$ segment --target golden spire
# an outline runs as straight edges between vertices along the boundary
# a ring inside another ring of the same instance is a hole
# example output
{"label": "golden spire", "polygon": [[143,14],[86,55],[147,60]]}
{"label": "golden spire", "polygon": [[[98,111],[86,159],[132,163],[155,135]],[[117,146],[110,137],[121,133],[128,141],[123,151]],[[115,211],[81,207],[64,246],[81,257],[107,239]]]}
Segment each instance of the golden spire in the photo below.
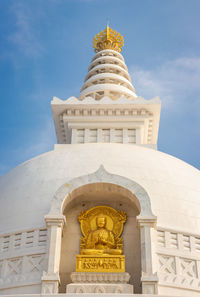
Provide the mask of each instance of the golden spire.
{"label": "golden spire", "polygon": [[93,46],[95,50],[95,52],[98,52],[105,49],[110,49],[114,50],[118,52],[121,52],[121,49],[124,44],[124,40],[122,35],[114,30],[113,30],[107,25],[106,29],[103,31],[102,31],[95,36],[93,40]]}

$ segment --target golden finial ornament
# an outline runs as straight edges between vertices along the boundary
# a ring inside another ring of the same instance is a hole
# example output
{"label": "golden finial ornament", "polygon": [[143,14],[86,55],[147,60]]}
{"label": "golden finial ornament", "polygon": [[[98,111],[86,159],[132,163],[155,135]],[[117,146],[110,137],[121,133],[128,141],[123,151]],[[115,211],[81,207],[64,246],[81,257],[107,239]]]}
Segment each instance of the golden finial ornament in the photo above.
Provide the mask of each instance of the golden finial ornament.
{"label": "golden finial ornament", "polygon": [[124,39],[122,35],[116,31],[111,29],[108,25],[107,25],[106,29],[102,31],[95,36],[93,40],[93,46],[94,48],[96,53],[102,50],[109,49],[116,50],[114,51],[121,52],[121,49],[124,44]]}

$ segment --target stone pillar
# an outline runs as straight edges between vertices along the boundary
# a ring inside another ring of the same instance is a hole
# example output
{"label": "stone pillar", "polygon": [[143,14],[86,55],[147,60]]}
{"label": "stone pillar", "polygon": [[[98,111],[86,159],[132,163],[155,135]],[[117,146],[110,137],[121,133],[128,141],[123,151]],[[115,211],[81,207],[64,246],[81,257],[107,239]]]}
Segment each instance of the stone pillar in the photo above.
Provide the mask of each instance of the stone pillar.
{"label": "stone pillar", "polygon": [[129,141],[128,136],[128,129],[127,128],[123,128],[123,143],[128,143],[129,142],[128,139]]}
{"label": "stone pillar", "polygon": [[61,215],[48,215],[44,217],[46,218],[45,219],[48,231],[48,256],[47,271],[43,271],[42,282],[42,294],[53,294],[58,293],[58,288],[60,280],[59,277],[59,265],[60,263],[61,245],[62,229],[64,225],[65,221],[65,216]]}
{"label": "stone pillar", "polygon": [[77,129],[72,128],[74,129],[72,129],[71,142],[72,144],[77,143]]}
{"label": "stone pillar", "polygon": [[141,128],[137,128],[136,131],[136,144],[139,145],[142,143],[141,139],[142,133],[141,132]]}
{"label": "stone pillar", "polygon": [[151,232],[151,228],[154,228],[156,224],[156,216],[146,217],[141,216],[137,217],[137,221],[140,229],[141,247],[141,257],[142,271],[141,275],[142,289],[142,293],[145,294],[157,294],[158,292],[157,288],[158,278],[156,273],[153,273],[152,252],[152,243]]}

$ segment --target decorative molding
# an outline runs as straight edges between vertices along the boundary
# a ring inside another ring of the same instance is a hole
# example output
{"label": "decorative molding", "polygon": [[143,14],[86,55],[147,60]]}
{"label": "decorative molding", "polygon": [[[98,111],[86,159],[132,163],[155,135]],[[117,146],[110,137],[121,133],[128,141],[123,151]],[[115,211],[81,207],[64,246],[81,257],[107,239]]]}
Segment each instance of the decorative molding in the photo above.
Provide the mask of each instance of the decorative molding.
{"label": "decorative molding", "polygon": [[132,128],[129,129],[125,128],[121,128],[121,126],[110,129],[111,128],[82,128],[80,129],[76,127],[72,128],[71,141],[72,144],[89,143],[123,143],[136,144],[136,142],[139,142],[140,137],[140,133],[138,133],[138,129]]}
{"label": "decorative molding", "polygon": [[53,215],[49,214],[44,217],[46,222],[47,227],[55,226],[63,228],[64,225],[66,221],[66,219],[64,215],[59,215],[61,214]]}
{"label": "decorative molding", "polygon": [[29,285],[37,285],[41,284],[41,276],[43,271],[46,267],[47,261],[46,254],[48,237],[46,228],[35,228],[37,229],[32,229],[15,233],[5,234],[0,237],[0,259],[1,257],[0,266],[0,290],[9,288],[26,286]]}
{"label": "decorative molding", "polygon": [[128,283],[130,279],[130,274],[125,272],[126,273],[108,273],[82,272],[74,272],[72,273],[71,274],[71,279],[73,283]]}
{"label": "decorative molding", "polygon": [[88,104],[95,105],[99,105],[100,102],[103,107],[104,104],[108,105],[118,105],[122,104],[131,105],[129,104],[136,105],[140,105],[144,104],[151,105],[157,104],[161,105],[161,101],[159,97],[157,96],[151,99],[144,99],[143,97],[139,96],[133,101],[131,101],[124,96],[122,95],[118,100],[114,101],[109,97],[107,96],[105,96],[98,101],[91,97],[88,97],[83,100],[81,100],[73,96],[65,100],[63,100],[59,98],[54,96],[52,101],[51,102],[52,105],[62,105],[64,104],[66,106],[72,105],[70,106],[77,105],[81,105],[85,106]]}
{"label": "decorative molding", "polygon": [[158,274],[159,278],[159,285],[163,285],[173,287],[177,287],[192,290],[200,291],[200,272],[199,267],[200,261],[198,261],[186,258],[170,256],[159,254],[158,256],[159,266],[159,270]]}
{"label": "decorative molding", "polygon": [[37,229],[32,229],[15,233],[5,234],[0,236],[0,257],[4,259],[18,256],[27,255],[32,253],[33,255],[37,250],[37,252],[46,251],[47,241],[47,229],[45,228],[35,228]]}
{"label": "decorative molding", "polygon": [[158,267],[159,285],[179,288],[197,291],[200,292],[200,236],[194,235],[190,235],[187,233],[179,232],[158,227],[157,230],[157,247]]}
{"label": "decorative molding", "polygon": [[[82,106],[72,107],[69,106],[64,112],[59,115],[59,128],[61,132],[63,138],[67,142],[67,135],[69,135],[70,129],[76,129],[74,130],[83,129],[84,131],[87,129],[93,130],[94,129],[104,129],[105,127],[109,130],[113,128],[117,130],[122,129],[133,130],[143,127],[144,133],[142,139],[144,139],[144,143],[152,143],[154,117],[152,112],[145,108],[140,106],[134,108],[131,106],[110,106],[108,109],[108,106],[92,106],[94,107],[88,106],[87,108]],[[92,139],[86,142],[105,142],[99,140],[93,141]],[[138,140],[135,140],[135,143],[138,143]],[[77,141],[72,143],[78,143]],[[116,121],[116,116],[118,120]]]}
{"label": "decorative molding", "polygon": [[11,258],[0,261],[0,289],[10,288],[15,287],[19,287],[24,285],[41,283],[41,277],[42,273],[46,266],[46,255],[44,254],[37,254],[33,255],[25,256],[21,257]]}
{"label": "decorative molding", "polygon": [[108,109],[108,106],[107,108],[99,106],[95,107],[84,107],[80,107],[72,108],[68,107],[60,116],[60,120],[61,120],[66,117],[77,116],[109,116],[126,116],[124,117],[133,116],[148,116],[153,117],[152,112],[151,112],[145,108],[135,108],[128,106],[126,108],[118,107],[119,106],[112,107]]}
{"label": "decorative molding", "polygon": [[178,255],[183,254],[183,256],[191,256],[200,259],[200,236],[182,232],[174,230],[170,230],[158,227],[157,228],[157,251],[162,253],[163,251],[176,254],[178,251]]}
{"label": "decorative molding", "polygon": [[117,294],[115,293],[122,294],[133,294],[133,286],[129,284],[118,284],[104,283],[100,284],[94,283],[95,284],[89,283],[85,283],[81,284],[79,283],[75,284],[73,283],[66,286],[66,291],[67,295],[69,293],[91,293],[95,294],[96,293],[100,294],[102,293],[107,294],[105,293],[113,294]]}
{"label": "decorative molding", "polygon": [[[113,100],[106,94],[101,100],[96,100],[91,97],[87,97],[83,100],[72,97],[65,101],[55,97],[53,98],[52,105],[53,115],[55,124],[57,139],[59,144],[71,143],[72,135],[72,129],[105,129],[103,128],[112,129],[141,129],[142,133],[141,142],[136,141],[136,144],[147,146],[151,144],[156,147],[157,141],[161,104],[159,97],[154,98],[151,100],[146,100],[142,97],[138,97],[133,100],[129,100],[123,95],[117,100]],[[96,142],[102,142],[100,139]]]}
{"label": "decorative molding", "polygon": [[138,225],[140,228],[145,227],[155,228],[156,226],[157,221],[157,217],[152,215],[153,216],[143,216],[139,215],[138,217],[137,215],[137,221]]}

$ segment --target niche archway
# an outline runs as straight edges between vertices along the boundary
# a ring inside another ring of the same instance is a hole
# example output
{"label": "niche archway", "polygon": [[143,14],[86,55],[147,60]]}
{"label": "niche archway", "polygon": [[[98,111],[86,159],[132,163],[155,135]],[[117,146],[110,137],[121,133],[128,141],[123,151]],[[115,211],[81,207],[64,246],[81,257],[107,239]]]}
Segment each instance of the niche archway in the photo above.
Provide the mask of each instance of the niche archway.
{"label": "niche archway", "polygon": [[81,211],[87,210],[95,206],[103,205],[110,206],[118,210],[126,211],[127,215],[127,221],[124,226],[123,234],[122,234],[124,242],[124,252],[126,259],[126,270],[131,276],[130,283],[134,285],[136,294],[137,292],[141,292],[141,260],[140,237],[140,231],[137,227],[137,221],[136,217],[140,214],[140,206],[136,197],[128,190],[120,186],[108,183],[92,183],[75,189],[70,195],[73,197],[69,203],[67,203],[63,213],[66,218],[66,223],[63,229],[62,245],[61,250],[60,273],[60,280],[61,280],[59,292],[64,293],[67,284],[71,283],[70,274],[75,271],[76,255],[80,253],[80,241],[81,235],[80,226],[78,220],[78,216]]}
{"label": "niche archway", "polygon": [[[137,215],[137,220],[140,230],[140,240],[141,252],[137,251],[138,255],[143,254],[139,258],[141,262],[140,277],[142,284],[142,292],[148,292],[150,287],[151,292],[156,292],[157,280],[157,276],[152,273],[152,258],[151,239],[150,228],[154,226],[156,222],[156,218],[152,213],[150,199],[148,194],[142,186],[127,178],[107,172],[102,165],[100,168],[94,173],[78,177],[64,184],[58,189],[53,198],[50,212],[45,217],[50,236],[47,271],[43,273],[42,282],[42,293],[57,293],[60,281],[59,272],[61,275],[61,291],[67,281],[62,279],[62,266],[60,266],[60,258],[63,262],[63,247],[61,253],[61,231],[65,222],[69,212],[76,208],[75,212],[78,210],[77,204],[82,203],[82,207],[87,207],[92,202],[94,206],[102,203],[117,208],[114,204],[124,200],[125,207],[130,206],[129,211],[132,209],[132,215],[134,212],[135,220]],[[80,252],[78,239],[72,250],[71,256],[75,259],[75,255]],[[80,241],[80,229],[78,223],[72,225],[75,229],[73,234],[77,234]],[[105,199],[100,201],[99,197],[106,192]],[[137,291],[140,292],[139,283],[136,281]],[[86,205],[84,202],[85,193],[88,198]],[[76,220],[75,213],[72,217]],[[63,231],[67,230],[67,224]],[[115,197],[111,197],[114,193]],[[91,198],[95,195],[95,199]],[[75,271],[75,267],[71,270]],[[137,230],[135,224],[135,230]],[[136,280],[139,274],[137,274]]]}

